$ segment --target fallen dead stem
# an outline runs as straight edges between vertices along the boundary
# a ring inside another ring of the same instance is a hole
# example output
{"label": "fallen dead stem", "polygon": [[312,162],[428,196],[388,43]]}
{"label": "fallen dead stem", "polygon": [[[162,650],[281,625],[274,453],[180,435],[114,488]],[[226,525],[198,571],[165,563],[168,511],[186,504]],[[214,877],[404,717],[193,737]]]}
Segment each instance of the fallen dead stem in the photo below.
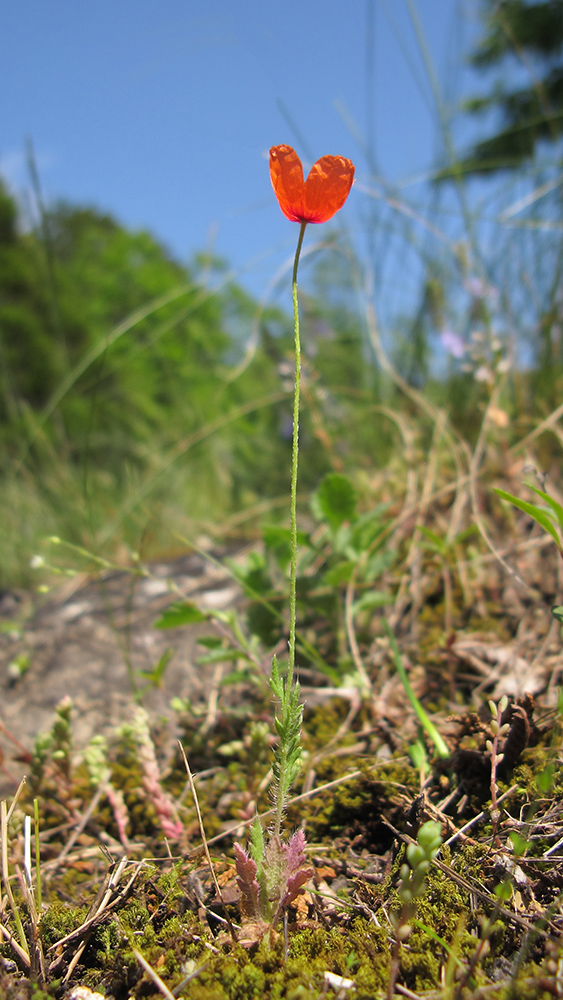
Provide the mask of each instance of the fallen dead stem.
{"label": "fallen dead stem", "polygon": [[[146,862],[131,862],[127,857],[123,857],[119,862],[114,864],[108,873],[91,907],[87,918],[80,926],[50,946],[49,951],[58,950],[59,954],[51,963],[48,970],[52,974],[58,970],[63,961],[63,951],[70,943],[81,942],[69,963],[65,977],[65,982],[69,980],[87,945],[93,930],[128,899],[138,875],[145,866]],[[130,864],[134,864],[134,872],[125,886],[119,891],[119,884],[126,869]]]}
{"label": "fallen dead stem", "polygon": [[174,994],[169,990],[158,974],[151,966],[144,957],[137,949],[133,949],[133,953],[139,963],[164,997],[168,1000],[175,1000]]}

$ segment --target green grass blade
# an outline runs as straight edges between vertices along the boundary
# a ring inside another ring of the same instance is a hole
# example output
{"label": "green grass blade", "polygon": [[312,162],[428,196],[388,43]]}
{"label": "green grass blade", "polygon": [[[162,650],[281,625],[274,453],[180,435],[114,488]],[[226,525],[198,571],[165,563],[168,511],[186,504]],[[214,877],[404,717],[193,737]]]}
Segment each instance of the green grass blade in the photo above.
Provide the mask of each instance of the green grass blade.
{"label": "green grass blade", "polygon": [[529,484],[525,484],[544,500],[552,509],[555,513],[561,530],[563,533],[563,507],[547,493]]}
{"label": "green grass blade", "polygon": [[530,516],[534,520],[547,532],[551,535],[558,547],[562,547],[561,539],[548,513],[544,511],[536,505],[523,500],[499,488],[494,488],[494,492],[502,499],[511,503],[519,509]]}
{"label": "green grass blade", "polygon": [[411,686],[400,655],[394,635],[388,622],[384,619],[384,624],[388,635],[397,671],[409,700],[421,725],[424,729],[432,741],[439,756],[445,758],[450,757],[450,751],[445,742],[428,716],[423,707],[417,698]]}

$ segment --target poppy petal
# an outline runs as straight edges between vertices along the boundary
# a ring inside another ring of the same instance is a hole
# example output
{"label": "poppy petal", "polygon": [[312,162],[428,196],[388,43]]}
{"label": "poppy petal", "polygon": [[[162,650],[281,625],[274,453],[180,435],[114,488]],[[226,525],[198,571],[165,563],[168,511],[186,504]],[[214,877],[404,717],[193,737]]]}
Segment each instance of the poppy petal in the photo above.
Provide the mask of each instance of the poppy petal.
{"label": "poppy petal", "polygon": [[313,166],[305,183],[305,194],[304,201],[305,217],[309,222],[322,223],[327,221],[342,207],[348,196],[354,179],[355,168],[351,161],[341,156],[335,156],[327,155],[318,160]]}
{"label": "poppy petal", "polygon": [[281,209],[288,219],[299,222],[304,221],[305,199],[305,189],[302,164],[296,152],[289,146],[284,144],[271,148],[270,153],[270,176],[272,185]]}

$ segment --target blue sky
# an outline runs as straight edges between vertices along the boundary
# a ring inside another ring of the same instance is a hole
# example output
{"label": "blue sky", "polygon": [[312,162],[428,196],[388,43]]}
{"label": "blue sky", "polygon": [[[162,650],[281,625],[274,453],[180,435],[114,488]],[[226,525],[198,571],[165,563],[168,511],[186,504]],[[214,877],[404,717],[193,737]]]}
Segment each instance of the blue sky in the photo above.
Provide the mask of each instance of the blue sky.
{"label": "blue sky", "polygon": [[283,218],[270,188],[266,154],[271,145],[288,142],[307,160],[332,152],[350,157],[357,165],[357,184],[344,210],[347,226],[358,226],[366,209],[362,186],[369,178],[363,147],[371,142],[377,168],[387,181],[415,190],[412,179],[426,175],[438,161],[441,144],[436,104],[413,23],[414,9],[447,108],[452,109],[474,81],[463,61],[479,31],[478,0],[287,0],[282,5],[261,0],[209,0],[206,6],[186,0],[99,0],[95,4],[64,0],[20,0],[4,7],[0,40],[0,171],[18,195],[29,188],[25,157],[26,140],[32,140],[46,201],[62,198],[110,211],[129,227],[150,229],[183,261],[210,247],[244,275],[243,280],[256,295],[295,246],[295,225]]}

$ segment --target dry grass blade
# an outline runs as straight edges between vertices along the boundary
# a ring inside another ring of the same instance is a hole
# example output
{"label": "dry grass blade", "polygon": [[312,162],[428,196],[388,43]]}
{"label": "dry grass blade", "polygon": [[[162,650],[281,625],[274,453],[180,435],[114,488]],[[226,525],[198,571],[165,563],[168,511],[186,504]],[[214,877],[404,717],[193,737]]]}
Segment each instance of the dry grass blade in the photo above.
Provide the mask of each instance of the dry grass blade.
{"label": "dry grass blade", "polygon": [[[0,804],[0,822],[2,845],[1,850],[2,878],[6,894],[8,898],[15,922],[22,951],[26,956],[26,963],[29,967],[30,963],[29,950],[22,923],[20,913],[12,892],[9,876],[8,855],[8,816],[12,813],[17,797],[16,795],[9,814],[7,812],[5,799]],[[19,793],[23,785],[23,781],[18,790]]]}
{"label": "dry grass blade", "polygon": [[[463,837],[468,830],[485,818],[488,814],[488,810],[483,810],[466,823],[459,829],[454,832],[448,839],[444,841],[444,846],[450,846],[458,837]],[[508,798],[518,789],[519,785],[514,785],[500,796],[497,801],[497,804],[499,804]]]}
{"label": "dry grass blade", "polygon": [[409,1000],[421,1000],[420,994],[416,993],[405,987],[401,984],[395,984],[395,991]]}
{"label": "dry grass blade", "polygon": [[487,531],[480,508],[477,491],[477,482],[478,472],[486,442],[486,437],[491,413],[498,404],[498,400],[504,381],[500,380],[497,384],[491,395],[481,426],[479,437],[471,461],[469,480],[472,511],[475,522],[484,541],[491,552],[510,576],[526,589],[530,589],[518,572],[506,562]]}
{"label": "dry grass blade", "polygon": [[227,922],[233,941],[237,943],[237,938],[234,926],[229,916],[220,885],[217,878],[209,850],[201,813],[197,794],[188,760],[182,744],[179,740],[178,742],[186,770],[195,805],[202,842],[205,854],[210,870],[217,894],[223,906]]}
{"label": "dry grass blade", "polygon": [[114,869],[109,872],[90,910],[89,915],[80,927],[71,932],[51,946],[50,951],[57,949],[59,953],[49,966],[49,972],[53,973],[60,965],[63,959],[63,949],[73,941],[81,940],[78,948],[71,960],[64,978],[64,983],[68,981],[80,959],[95,927],[104,920],[118,905],[126,900],[139,873],[144,865],[144,861],[137,864],[132,876],[121,891],[117,891],[118,885],[129,861],[125,856]]}
{"label": "dry grass blade", "polygon": [[[362,774],[362,770],[355,770],[332,781],[312,789],[293,797],[288,800],[288,807],[311,798],[340,785],[359,778]],[[251,826],[254,821],[254,818],[242,821],[209,839],[206,844],[214,844],[228,837],[233,836],[240,830]],[[264,819],[273,815],[274,809],[261,812],[261,818]]]}
{"label": "dry grass blade", "polygon": [[6,822],[9,823],[16,806],[23,791],[26,785],[27,781],[26,777],[24,776],[21,781],[11,803],[9,810],[7,811]]}
{"label": "dry grass blade", "polygon": [[75,827],[71,835],[58,856],[57,861],[60,862],[67,856],[98,806],[100,800],[105,791],[104,787],[98,788],[89,805]]}
{"label": "dry grass blade", "polygon": [[187,976],[171,991],[174,998],[177,998],[183,990],[193,979],[197,978],[200,974],[209,964],[209,959],[197,969]]}
{"label": "dry grass blade", "polygon": [[31,866],[31,819],[27,814],[24,818],[24,868],[23,872],[17,864],[16,871],[19,880],[22,893],[26,903],[30,921],[29,946],[32,976],[37,977],[42,984],[46,982],[46,971],[39,927],[40,910],[36,901],[32,885]]}
{"label": "dry grass blade", "polygon": [[95,900],[85,921],[77,928],[50,946],[50,951],[62,947],[75,940],[80,938],[104,918],[108,911],[115,909],[118,903],[127,898],[133,885],[144,865],[144,861],[138,863],[133,874],[121,892],[117,893],[116,888],[125,867],[128,862],[128,858],[122,858],[117,868],[109,872]]}
{"label": "dry grass blade", "polygon": [[6,927],[2,924],[0,924],[0,934],[10,945],[16,953],[26,968],[30,969],[31,965],[29,954],[21,946]]}
{"label": "dry grass blade", "polygon": [[133,953],[139,963],[149,976],[158,989],[167,1000],[175,1000],[174,994],[167,987],[158,974],[146,960],[143,956],[137,949],[133,949]]}
{"label": "dry grass blade", "polygon": [[[95,916],[100,917],[105,916],[105,911],[111,897],[113,887],[118,883],[127,862],[127,858],[123,858],[116,871],[110,878],[107,890],[102,899]],[[84,938],[71,960],[63,980],[64,984],[68,982],[82,955],[89,941],[93,927],[85,932]]]}

